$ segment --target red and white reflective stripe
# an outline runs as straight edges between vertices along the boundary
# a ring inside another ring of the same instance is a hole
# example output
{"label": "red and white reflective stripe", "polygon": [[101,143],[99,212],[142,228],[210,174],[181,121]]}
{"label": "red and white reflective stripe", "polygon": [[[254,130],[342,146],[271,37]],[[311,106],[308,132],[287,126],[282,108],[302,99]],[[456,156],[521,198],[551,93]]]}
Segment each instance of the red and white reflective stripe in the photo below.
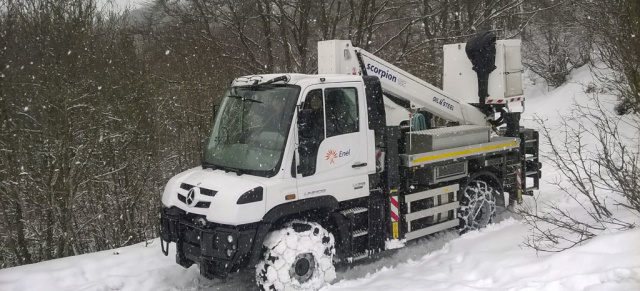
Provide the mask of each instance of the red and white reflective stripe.
{"label": "red and white reflective stripe", "polygon": [[521,179],[522,181],[521,174],[521,170],[522,169],[518,168],[517,173],[517,189],[522,189],[522,188]]}
{"label": "red and white reflective stripe", "polygon": [[394,222],[398,222],[399,220],[399,219],[398,212],[399,214],[398,207],[398,203],[397,196],[390,196],[390,207],[391,221]]}
{"label": "red and white reflective stripe", "polygon": [[515,98],[503,99],[489,99],[484,102],[487,104],[491,104],[496,103],[498,104],[512,102],[520,101],[524,101],[524,98],[522,97],[513,97]]}

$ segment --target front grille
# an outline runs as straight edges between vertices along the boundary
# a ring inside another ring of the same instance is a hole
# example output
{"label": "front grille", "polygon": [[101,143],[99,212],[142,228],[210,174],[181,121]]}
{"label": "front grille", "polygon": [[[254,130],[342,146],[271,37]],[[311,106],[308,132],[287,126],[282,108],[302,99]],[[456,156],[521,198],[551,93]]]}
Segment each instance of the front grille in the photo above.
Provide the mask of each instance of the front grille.
{"label": "front grille", "polygon": [[198,202],[195,206],[197,208],[208,208],[210,206],[211,202],[206,202],[200,201],[202,202]]}
{"label": "front grille", "polygon": [[[211,202],[210,202],[201,201],[197,203],[192,207],[201,208],[209,208]],[[189,204],[187,202],[187,197],[181,194],[182,193],[177,193],[178,200],[185,204]],[[213,191],[214,193],[213,195],[208,195],[206,196],[211,196],[215,195],[215,192],[216,191],[210,190],[208,191]],[[205,194],[203,193],[201,192],[201,194]]]}
{"label": "front grille", "polygon": [[[200,194],[207,196],[213,197],[214,196],[217,194],[217,191],[200,187]],[[195,186],[185,183],[181,183],[180,188],[188,191],[195,187]]]}
{"label": "front grille", "polygon": [[200,194],[213,197],[214,196],[217,194],[217,191],[203,188],[200,188]]}

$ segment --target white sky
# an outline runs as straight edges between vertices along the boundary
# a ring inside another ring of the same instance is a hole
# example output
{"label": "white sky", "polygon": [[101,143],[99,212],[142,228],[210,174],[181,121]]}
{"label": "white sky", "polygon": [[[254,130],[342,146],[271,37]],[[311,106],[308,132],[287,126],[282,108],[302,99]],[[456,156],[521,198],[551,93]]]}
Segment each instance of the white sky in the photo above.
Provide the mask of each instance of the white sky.
{"label": "white sky", "polygon": [[133,8],[140,6],[142,3],[150,1],[151,0],[99,0],[97,1],[98,5],[97,5],[99,9],[106,8],[110,5],[114,8],[118,9]]}

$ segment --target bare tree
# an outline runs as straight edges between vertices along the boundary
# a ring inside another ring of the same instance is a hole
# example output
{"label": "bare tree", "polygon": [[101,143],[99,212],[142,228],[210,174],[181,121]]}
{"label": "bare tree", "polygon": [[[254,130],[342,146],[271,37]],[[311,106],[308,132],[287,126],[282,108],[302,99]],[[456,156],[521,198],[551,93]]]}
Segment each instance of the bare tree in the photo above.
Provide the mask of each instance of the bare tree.
{"label": "bare tree", "polygon": [[612,74],[598,76],[607,84],[606,90],[619,97],[619,104],[616,109],[619,114],[640,113],[640,2],[635,0],[622,0],[618,1],[577,1],[584,12],[580,24],[587,30],[593,32],[595,47],[598,53],[598,60],[604,63],[609,68],[613,70]]}
{"label": "bare tree", "polygon": [[547,160],[558,169],[562,177],[553,183],[583,209],[580,213],[572,212],[558,205],[545,203],[541,205],[536,201],[525,205],[518,212],[532,228],[532,233],[527,239],[525,244],[540,251],[558,251],[578,245],[604,231],[612,229],[626,229],[636,227],[633,222],[621,220],[612,213],[610,207],[624,207],[636,215],[640,215],[640,195],[638,191],[640,184],[640,134],[640,119],[636,116],[618,116],[603,106],[604,100],[595,92],[588,104],[575,104],[570,116],[562,118],[560,125],[561,134],[551,130],[550,125],[543,121],[539,121],[545,139],[550,150],[546,155]]}
{"label": "bare tree", "polygon": [[590,32],[579,25],[578,20],[581,15],[581,8],[572,1],[565,1],[559,2],[540,0],[531,5],[530,9],[535,12],[524,30],[524,49],[525,53],[524,64],[527,68],[545,80],[551,87],[557,87],[565,83],[569,75],[573,70],[589,63],[592,48]]}
{"label": "bare tree", "polygon": [[[0,185],[0,220],[8,224],[0,236],[3,267],[101,250],[153,236],[155,194],[148,189],[160,189],[163,177],[153,174],[154,163],[147,160],[155,143],[151,134],[150,96],[143,65],[139,63],[131,35],[125,28],[125,19],[116,15],[106,16],[97,12],[94,1],[25,0],[12,2],[12,6],[1,19],[11,22],[10,30],[0,38],[3,43],[0,99],[1,145],[0,172],[3,176]],[[106,227],[120,218],[124,223],[119,227]]]}

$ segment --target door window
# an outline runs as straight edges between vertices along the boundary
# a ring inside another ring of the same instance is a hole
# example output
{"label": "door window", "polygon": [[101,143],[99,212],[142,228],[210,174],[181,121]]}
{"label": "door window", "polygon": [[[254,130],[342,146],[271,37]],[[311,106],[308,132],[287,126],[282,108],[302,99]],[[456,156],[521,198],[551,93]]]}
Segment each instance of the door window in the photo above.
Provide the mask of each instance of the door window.
{"label": "door window", "polygon": [[325,92],[326,122],[326,136],[327,138],[344,134],[356,132],[358,131],[359,120],[358,111],[357,92],[355,88],[327,88]]}
{"label": "door window", "polygon": [[356,88],[329,88],[325,89],[316,89],[308,92],[302,109],[308,109],[312,111],[312,115],[309,131],[299,135],[300,139],[299,153],[300,155],[300,167],[298,171],[303,177],[313,175],[316,171],[316,166],[318,158],[318,149],[325,138],[358,132],[359,128],[359,120],[357,94]]}

